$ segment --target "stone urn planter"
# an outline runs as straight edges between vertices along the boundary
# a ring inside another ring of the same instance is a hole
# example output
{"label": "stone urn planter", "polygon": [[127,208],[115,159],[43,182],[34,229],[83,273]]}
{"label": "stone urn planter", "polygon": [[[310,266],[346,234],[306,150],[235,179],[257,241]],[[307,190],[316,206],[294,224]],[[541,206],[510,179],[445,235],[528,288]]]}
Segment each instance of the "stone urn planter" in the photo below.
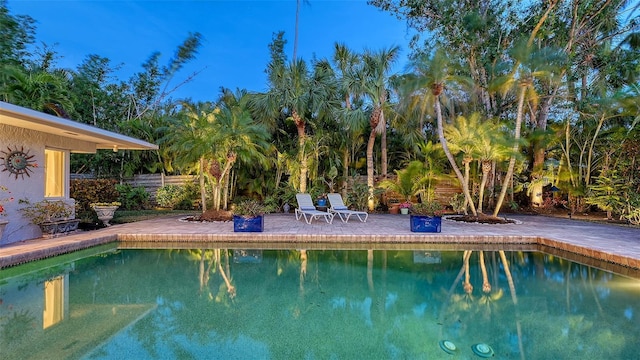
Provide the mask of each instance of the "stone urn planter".
{"label": "stone urn planter", "polygon": [[97,203],[91,204],[92,209],[96,212],[99,220],[102,221],[105,226],[110,226],[109,221],[112,220],[115,212],[119,207],[120,203],[115,202],[113,203]]}
{"label": "stone urn planter", "polygon": [[69,233],[77,230],[80,220],[78,219],[72,219],[68,220],[49,221],[38,224],[44,236],[45,235],[56,235]]}
{"label": "stone urn planter", "polygon": [[78,229],[79,219],[75,219],[73,205],[60,200],[43,200],[32,204],[28,199],[21,199],[20,202],[24,207],[20,209],[24,216],[30,220],[30,222],[36,225],[40,228],[43,235],[48,236],[57,236],[61,234],[66,234],[74,231]]}

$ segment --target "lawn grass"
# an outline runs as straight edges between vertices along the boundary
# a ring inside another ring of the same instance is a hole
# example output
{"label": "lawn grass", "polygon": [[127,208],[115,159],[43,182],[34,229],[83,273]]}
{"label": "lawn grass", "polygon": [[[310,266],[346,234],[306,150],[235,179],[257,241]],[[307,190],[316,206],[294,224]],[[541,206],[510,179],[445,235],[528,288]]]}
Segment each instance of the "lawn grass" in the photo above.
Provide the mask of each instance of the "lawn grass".
{"label": "lawn grass", "polygon": [[152,209],[150,210],[119,210],[115,212],[114,217],[110,222],[112,224],[119,224],[128,223],[152,219],[160,217],[170,216],[175,215],[185,215],[185,216],[201,214],[201,211],[195,210],[180,210],[158,209]]}

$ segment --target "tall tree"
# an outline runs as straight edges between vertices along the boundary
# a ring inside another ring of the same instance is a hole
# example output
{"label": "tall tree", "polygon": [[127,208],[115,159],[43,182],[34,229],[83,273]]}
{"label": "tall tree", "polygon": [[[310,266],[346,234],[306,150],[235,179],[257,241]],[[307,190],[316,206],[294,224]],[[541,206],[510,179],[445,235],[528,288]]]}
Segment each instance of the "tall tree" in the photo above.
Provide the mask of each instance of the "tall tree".
{"label": "tall tree", "polygon": [[307,191],[309,170],[308,161],[310,154],[307,148],[307,123],[312,116],[319,117],[330,115],[335,104],[334,99],[336,88],[331,84],[333,78],[330,70],[321,62],[314,64],[313,69],[309,69],[306,62],[302,59],[286,63],[286,57],[283,50],[284,46],[283,33],[277,33],[270,44],[271,54],[271,61],[268,65],[267,71],[269,84],[269,89],[266,93],[254,94],[251,102],[254,113],[258,114],[265,123],[275,123],[274,119],[284,116],[295,124],[298,143],[298,160],[300,171],[298,190],[303,193]]}
{"label": "tall tree", "polygon": [[342,195],[346,198],[347,185],[349,174],[349,167],[355,152],[358,148],[357,144],[360,142],[367,123],[366,115],[362,107],[362,99],[363,91],[358,80],[358,74],[362,69],[362,59],[358,54],[352,51],[344,44],[336,43],[334,46],[334,52],[333,61],[335,65],[337,79],[339,86],[339,91],[343,100],[341,110],[336,112],[339,125],[342,130],[340,138],[342,140],[340,147],[342,154]]}
{"label": "tall tree", "polygon": [[376,52],[366,52],[363,56],[364,69],[363,67],[362,89],[371,102],[372,109],[369,121],[371,129],[367,145],[367,184],[369,188],[369,200],[368,204],[369,210],[373,210],[374,206],[374,168],[373,155],[376,136],[381,135],[384,140],[384,144],[381,144],[381,175],[386,177],[387,169],[386,129],[387,125],[384,110],[388,100],[388,83],[391,67],[397,59],[399,55],[399,47],[393,47]]}
{"label": "tall tree", "polygon": [[0,73],[3,71],[2,68],[9,65],[14,66],[22,66],[27,63],[31,55],[26,47],[35,42],[35,20],[29,16],[25,15],[11,15],[7,6],[7,0],[0,0]]}
{"label": "tall tree", "polygon": [[[465,198],[471,209],[473,216],[477,216],[476,209],[468,186],[463,175],[460,170],[444,136],[444,123],[440,100],[445,90],[445,86],[457,82],[465,83],[464,78],[456,77],[453,65],[449,63],[446,53],[442,50],[438,50],[431,56],[423,54],[415,58],[411,63],[413,74],[406,78],[404,86],[408,88],[410,92],[423,97],[433,97],[433,101],[436,118],[438,139],[446,156],[462,187]],[[419,104],[425,102],[413,102]]]}
{"label": "tall tree", "polygon": [[528,99],[537,105],[538,96],[535,91],[534,82],[537,79],[558,80],[558,72],[561,71],[564,61],[564,57],[562,53],[556,49],[548,48],[536,49],[532,47],[530,40],[523,39],[516,46],[512,48],[511,55],[515,62],[511,71],[506,75],[497,79],[495,84],[496,88],[500,89],[505,93],[514,86],[516,86],[518,103],[516,114],[516,118],[513,139],[512,152],[507,171],[504,178],[500,194],[497,200],[493,215],[497,216],[505,197],[509,184],[512,179],[514,169],[517,156],[520,150],[521,129],[523,121],[525,100]]}

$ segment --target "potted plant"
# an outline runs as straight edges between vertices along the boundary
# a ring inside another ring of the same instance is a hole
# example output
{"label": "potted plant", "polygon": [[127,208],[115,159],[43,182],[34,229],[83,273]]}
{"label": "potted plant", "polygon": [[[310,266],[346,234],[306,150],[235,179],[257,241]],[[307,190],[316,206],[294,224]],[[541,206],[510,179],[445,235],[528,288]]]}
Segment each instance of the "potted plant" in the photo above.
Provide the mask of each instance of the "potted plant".
{"label": "potted plant", "polygon": [[76,230],[80,221],[73,218],[73,206],[60,200],[43,200],[32,204],[28,199],[21,199],[19,202],[27,205],[20,209],[24,216],[30,220],[34,224],[39,226],[44,234],[55,235],[53,234],[64,233]]}
{"label": "potted plant", "polygon": [[98,219],[102,221],[105,226],[110,226],[109,222],[113,217],[115,212],[121,204],[120,202],[100,202],[96,203],[91,203],[90,205],[92,209],[97,213]]}
{"label": "potted plant", "polygon": [[441,232],[441,219],[443,211],[442,205],[436,201],[430,201],[414,204],[410,208],[410,223],[412,232]]}
{"label": "potted plant", "polygon": [[327,199],[326,194],[322,193],[324,194],[319,195],[317,199],[317,206],[322,207],[326,207],[327,205]]}
{"label": "potted plant", "polygon": [[233,218],[234,226],[234,232],[262,232],[264,227],[264,213],[266,212],[266,208],[263,204],[256,200],[250,199],[252,200],[245,200],[240,202],[235,205]]}
{"label": "potted plant", "polygon": [[420,194],[422,190],[422,185],[420,180],[424,167],[420,161],[413,161],[405,168],[400,170],[396,170],[396,176],[392,179],[385,179],[379,183],[379,187],[389,192],[400,196],[403,201],[399,207],[402,214],[406,214],[408,210],[402,210],[403,208],[402,204],[410,204],[404,209],[408,209],[411,204],[411,198],[416,195]]}
{"label": "potted plant", "polygon": [[400,210],[400,213],[405,215],[409,213],[409,209],[411,208],[412,204],[412,203],[408,201],[404,201],[406,202],[403,202],[398,205]]}

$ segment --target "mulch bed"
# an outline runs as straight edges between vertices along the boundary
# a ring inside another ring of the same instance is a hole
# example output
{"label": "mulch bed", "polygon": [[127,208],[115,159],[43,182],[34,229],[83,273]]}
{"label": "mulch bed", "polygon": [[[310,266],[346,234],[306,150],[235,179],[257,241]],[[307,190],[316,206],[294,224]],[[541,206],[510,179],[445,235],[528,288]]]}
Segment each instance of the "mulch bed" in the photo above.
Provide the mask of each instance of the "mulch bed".
{"label": "mulch bed", "polygon": [[480,214],[477,216],[470,215],[466,215],[452,216],[447,218],[450,220],[473,223],[492,224],[512,224],[516,222],[510,219],[498,217],[487,215]]}
{"label": "mulch bed", "polygon": [[233,214],[231,211],[217,210],[208,210],[202,214],[197,216],[193,216],[185,218],[184,220],[189,221],[203,222],[226,221],[231,221],[233,218]]}

